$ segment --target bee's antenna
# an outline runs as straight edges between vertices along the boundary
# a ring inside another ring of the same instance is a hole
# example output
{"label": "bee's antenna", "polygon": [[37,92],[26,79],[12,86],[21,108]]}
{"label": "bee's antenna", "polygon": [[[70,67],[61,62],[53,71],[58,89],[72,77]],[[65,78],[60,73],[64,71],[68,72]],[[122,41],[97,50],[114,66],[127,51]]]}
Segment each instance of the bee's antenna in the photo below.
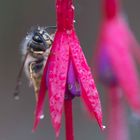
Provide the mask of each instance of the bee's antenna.
{"label": "bee's antenna", "polygon": [[[45,27],[46,31],[49,29],[51,29],[56,30],[57,28],[57,26],[49,26]],[[53,40],[49,33],[48,34],[48,35],[50,38],[53,43]]]}
{"label": "bee's antenna", "polygon": [[19,72],[17,78],[16,86],[14,92],[14,97],[17,101],[19,98],[19,88],[21,84],[21,78],[24,66],[28,55],[28,52],[27,52],[24,59]]}
{"label": "bee's antenna", "polygon": [[44,28],[47,30],[48,29],[56,29],[58,27],[56,26],[48,26]]}

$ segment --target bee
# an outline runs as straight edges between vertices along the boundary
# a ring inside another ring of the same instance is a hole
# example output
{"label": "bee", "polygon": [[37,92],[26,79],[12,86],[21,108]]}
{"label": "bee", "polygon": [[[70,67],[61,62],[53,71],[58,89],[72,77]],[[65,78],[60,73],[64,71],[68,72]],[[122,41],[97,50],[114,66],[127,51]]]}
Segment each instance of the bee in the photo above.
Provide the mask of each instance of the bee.
{"label": "bee", "polygon": [[56,28],[56,26],[50,26],[46,27],[39,27],[35,28],[29,33],[28,33],[24,39],[21,44],[22,54],[22,64],[17,78],[17,82],[14,94],[14,98],[17,99],[19,99],[19,88],[21,84],[21,78],[23,69],[24,70],[26,75],[29,80],[30,85],[33,86],[35,94],[36,100],[37,100],[40,83],[44,67],[50,53],[51,48],[53,41]]}

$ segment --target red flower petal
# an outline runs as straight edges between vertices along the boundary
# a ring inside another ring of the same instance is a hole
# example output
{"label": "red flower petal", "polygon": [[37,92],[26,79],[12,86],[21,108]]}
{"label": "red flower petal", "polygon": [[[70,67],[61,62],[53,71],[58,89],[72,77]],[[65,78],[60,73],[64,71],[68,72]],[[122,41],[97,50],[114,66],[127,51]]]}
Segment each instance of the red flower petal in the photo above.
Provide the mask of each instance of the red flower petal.
{"label": "red flower petal", "polygon": [[49,81],[48,86],[50,107],[50,111],[53,124],[54,127],[56,132],[56,135],[58,138],[60,129],[61,123],[62,112],[64,101],[64,97],[66,86],[67,73],[68,69],[69,55],[69,45],[67,41],[67,34],[64,32],[59,32],[59,30],[56,34],[52,48],[49,61],[48,73],[48,77]]}
{"label": "red flower petal", "polygon": [[76,35],[74,31],[72,32],[72,36],[73,37],[69,38],[70,46],[70,50],[73,62],[73,65],[74,63],[78,78],[80,81],[80,82],[82,89],[82,96],[85,103],[92,116],[96,115],[95,116],[101,128],[103,128],[102,123],[102,114],[100,101],[98,93],[94,83],[90,69],[91,68],[89,68],[83,53],[78,40]]}

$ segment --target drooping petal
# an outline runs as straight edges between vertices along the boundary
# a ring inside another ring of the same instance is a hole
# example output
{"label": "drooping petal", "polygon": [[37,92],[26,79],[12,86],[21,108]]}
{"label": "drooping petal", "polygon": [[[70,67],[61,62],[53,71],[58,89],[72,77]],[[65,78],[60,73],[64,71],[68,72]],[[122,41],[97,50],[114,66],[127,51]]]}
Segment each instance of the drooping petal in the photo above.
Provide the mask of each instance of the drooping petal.
{"label": "drooping petal", "polygon": [[85,103],[92,116],[96,115],[95,116],[101,128],[103,128],[102,123],[102,114],[100,101],[98,93],[92,77],[92,75],[85,58],[76,35],[74,31],[73,30],[71,37],[69,37],[70,52],[71,54],[72,60],[75,67],[75,69],[77,73],[78,78],[80,82],[82,90],[82,96]]}
{"label": "drooping petal", "polygon": [[49,96],[50,112],[53,124],[54,129],[55,128],[57,138],[59,135],[59,134],[61,123],[62,112],[64,101],[64,97],[66,86],[67,73],[68,69],[69,55],[69,45],[67,41],[67,34],[64,32],[57,32],[55,36],[54,42],[52,48],[49,59],[49,63],[48,72],[49,70],[48,77],[49,80],[48,87]]}
{"label": "drooping petal", "polygon": [[107,92],[109,97],[108,106],[108,112],[109,110],[108,119],[108,125],[107,136],[107,140],[112,140],[113,137],[113,140],[129,140],[128,135],[128,129],[127,122],[124,106],[122,102],[122,94],[121,89],[115,86],[116,87],[112,87],[108,88]]}
{"label": "drooping petal", "polygon": [[132,109],[138,113],[140,113],[140,89],[139,84],[140,82],[138,78],[139,77],[137,72],[135,64],[131,55],[130,49],[129,46],[130,45],[129,38],[127,34],[124,22],[121,18],[119,19],[117,19],[117,18],[107,24],[107,22],[105,27],[103,30],[102,34],[104,34],[104,42],[106,43],[106,47],[112,64],[112,66],[116,75],[120,86],[123,90],[125,94],[126,98]]}
{"label": "drooping petal", "polygon": [[34,124],[33,131],[37,128],[40,118],[41,114],[42,116],[44,101],[45,101],[45,97],[47,88],[46,78],[47,74],[47,64],[44,69],[41,81],[39,93],[38,95],[38,99],[35,112],[35,119]]}

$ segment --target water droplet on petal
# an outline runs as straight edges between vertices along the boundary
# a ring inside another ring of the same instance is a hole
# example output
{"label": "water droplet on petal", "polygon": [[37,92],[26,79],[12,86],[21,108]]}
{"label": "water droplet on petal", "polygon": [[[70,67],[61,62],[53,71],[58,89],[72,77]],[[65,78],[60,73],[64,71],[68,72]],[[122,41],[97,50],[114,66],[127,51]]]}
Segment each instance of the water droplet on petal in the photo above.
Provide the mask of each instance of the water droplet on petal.
{"label": "water droplet on petal", "polygon": [[76,20],[73,20],[73,23],[76,23]]}
{"label": "water droplet on petal", "polygon": [[71,34],[72,32],[72,30],[67,30],[66,32],[67,34]]}
{"label": "water droplet on petal", "polygon": [[103,130],[107,128],[106,127],[104,124],[102,127]]}
{"label": "water droplet on petal", "polygon": [[74,5],[71,5],[71,7],[74,11],[75,8]]}
{"label": "water droplet on petal", "polygon": [[43,113],[41,116],[40,114],[40,119],[44,119],[45,115]]}

